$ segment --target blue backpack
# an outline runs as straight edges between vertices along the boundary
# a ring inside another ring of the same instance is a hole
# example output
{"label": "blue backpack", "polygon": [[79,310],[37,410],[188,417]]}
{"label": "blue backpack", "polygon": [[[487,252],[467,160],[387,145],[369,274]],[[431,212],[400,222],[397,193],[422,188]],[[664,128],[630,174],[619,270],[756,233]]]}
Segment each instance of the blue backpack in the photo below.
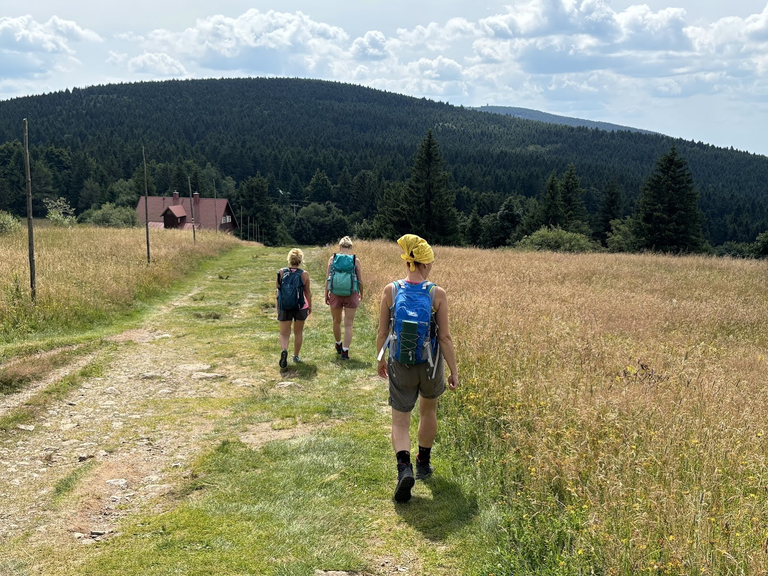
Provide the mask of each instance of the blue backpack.
{"label": "blue backpack", "polygon": [[360,291],[355,269],[355,255],[345,254],[334,254],[329,273],[328,282],[329,292],[335,295],[342,296],[349,296]]}
{"label": "blue backpack", "polygon": [[404,364],[420,364],[428,362],[435,372],[438,356],[437,326],[434,315],[434,297],[436,284],[426,281],[420,284],[412,284],[401,280],[393,282],[393,304],[390,310],[390,333],[379,354],[379,361],[383,356],[384,350],[389,347],[390,358]]}
{"label": "blue backpack", "polygon": [[281,310],[299,310],[303,308],[305,304],[304,293],[304,284],[302,279],[303,269],[297,269],[283,268],[278,274],[278,281],[279,285],[278,294],[278,305]]}

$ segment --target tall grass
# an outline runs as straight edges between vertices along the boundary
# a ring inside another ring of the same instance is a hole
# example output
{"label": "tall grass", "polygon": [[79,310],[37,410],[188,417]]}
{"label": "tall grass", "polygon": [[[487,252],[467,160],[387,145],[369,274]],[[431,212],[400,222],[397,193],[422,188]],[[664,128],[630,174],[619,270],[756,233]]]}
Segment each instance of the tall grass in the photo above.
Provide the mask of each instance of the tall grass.
{"label": "tall grass", "polygon": [[153,295],[166,288],[186,272],[201,258],[215,255],[239,242],[229,235],[198,232],[195,246],[190,233],[170,230],[150,230],[152,263],[147,265],[144,229],[110,229],[87,227],[64,228],[42,227],[35,231],[37,305],[31,303],[27,236],[25,231],[0,236],[0,342],[10,342],[37,332],[51,333],[82,328],[105,319],[115,312],[127,310],[136,301]]}
{"label": "tall grass", "polygon": [[[442,400],[437,454],[453,454],[457,473],[465,475],[483,500],[489,534],[497,543],[476,561],[479,574],[539,573],[768,574],[768,388],[765,375],[768,338],[768,266],[757,261],[647,255],[576,255],[438,248],[431,278],[449,292],[451,322],[460,365],[461,388]],[[381,290],[386,282],[405,274],[396,244],[360,242],[354,247],[364,266],[369,312],[376,313]]]}

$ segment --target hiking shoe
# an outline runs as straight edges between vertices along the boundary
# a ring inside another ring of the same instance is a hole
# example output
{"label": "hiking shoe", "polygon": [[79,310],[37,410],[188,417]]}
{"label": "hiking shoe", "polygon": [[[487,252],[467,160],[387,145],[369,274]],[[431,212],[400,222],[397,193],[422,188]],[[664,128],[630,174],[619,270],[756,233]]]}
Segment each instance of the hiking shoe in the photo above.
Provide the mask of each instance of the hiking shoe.
{"label": "hiking shoe", "polygon": [[343,350],[341,354],[341,360],[349,360],[349,350]]}
{"label": "hiking shoe", "polygon": [[301,360],[299,356],[295,355],[292,359],[294,363],[301,363]]}
{"label": "hiking shoe", "polygon": [[394,496],[395,501],[399,503],[407,502],[411,497],[411,490],[415,483],[412,465],[410,464],[402,464],[398,465],[398,481]]}
{"label": "hiking shoe", "polygon": [[280,368],[284,368],[283,369],[287,367],[287,357],[288,353],[287,350],[283,350],[281,353],[279,364]]}
{"label": "hiking shoe", "polygon": [[415,479],[420,480],[424,480],[431,476],[434,470],[434,469],[428,462],[422,463],[417,460],[416,463],[416,470]]}
{"label": "hiking shoe", "polygon": [[341,355],[343,351],[343,347],[342,344],[336,343],[335,346],[336,353]]}

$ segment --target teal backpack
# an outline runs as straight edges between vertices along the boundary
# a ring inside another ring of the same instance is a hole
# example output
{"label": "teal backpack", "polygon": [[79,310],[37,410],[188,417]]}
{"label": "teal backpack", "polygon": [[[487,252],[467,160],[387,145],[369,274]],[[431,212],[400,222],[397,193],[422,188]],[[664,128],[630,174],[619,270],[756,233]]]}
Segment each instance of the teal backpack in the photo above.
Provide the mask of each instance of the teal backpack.
{"label": "teal backpack", "polygon": [[359,285],[355,269],[355,255],[347,254],[334,254],[329,272],[328,281],[329,292],[335,295],[345,297],[359,292]]}

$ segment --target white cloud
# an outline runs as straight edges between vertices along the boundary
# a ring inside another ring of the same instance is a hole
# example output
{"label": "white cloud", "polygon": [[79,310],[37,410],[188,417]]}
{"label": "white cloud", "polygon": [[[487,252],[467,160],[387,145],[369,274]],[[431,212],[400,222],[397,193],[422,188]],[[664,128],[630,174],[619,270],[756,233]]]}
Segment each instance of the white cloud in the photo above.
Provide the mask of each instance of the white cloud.
{"label": "white cloud", "polygon": [[118,51],[109,50],[109,57],[105,62],[119,65],[123,64],[128,58],[128,54],[117,52]]}
{"label": "white cloud", "polygon": [[146,50],[162,52],[192,59],[205,68],[216,70],[227,70],[238,68],[245,70],[258,70],[276,73],[285,73],[287,68],[302,64],[315,69],[319,64],[319,60],[331,54],[339,54],[346,46],[348,36],[344,29],[316,21],[300,12],[292,14],[270,11],[263,13],[253,8],[237,18],[232,18],[219,15],[197,20],[195,27],[179,32],[156,30],[147,35],[143,44]]}
{"label": "white cloud", "polygon": [[[102,36],[77,22],[54,17],[42,23],[30,16],[0,18],[0,94],[7,94],[35,79],[41,86],[103,83],[105,77],[125,81],[148,76],[165,77],[243,76],[252,75],[310,77],[352,82],[413,95],[449,100],[466,105],[491,104],[526,106],[562,114],[590,110],[597,119],[620,122],[621,115],[649,114],[659,107],[667,111],[691,101],[701,105],[708,100],[749,106],[750,111],[765,109],[768,96],[768,0],[760,12],[750,15],[745,11],[708,22],[696,17],[694,0],[676,0],[663,9],[653,9],[640,0],[629,6],[629,0],[496,0],[479,7],[471,3],[446,2],[442,10],[396,0],[388,0],[389,16],[365,23],[363,15],[373,10],[344,11],[339,8],[286,1],[283,12],[254,8],[268,6],[266,0],[254,0],[242,14],[204,14],[173,27],[199,5],[195,3],[178,16],[157,19],[156,30],[142,28],[139,19],[126,19],[124,26],[103,30],[107,45],[97,50],[82,50],[84,44],[104,43]],[[346,27],[335,24],[346,15],[350,19]],[[228,10],[227,3],[212,9]]]}
{"label": "white cloud", "polygon": [[453,60],[440,56],[433,60],[423,59],[410,63],[409,68],[416,77],[431,81],[446,81],[450,82],[462,79],[462,66]]}
{"label": "white cloud", "polygon": [[361,60],[381,60],[385,59],[391,55],[387,47],[387,40],[383,33],[376,31],[369,31],[361,38],[354,39],[351,49],[351,54],[353,58]]}
{"label": "white cloud", "polygon": [[79,27],[76,23],[53,16],[46,22],[42,24],[34,20],[30,15],[15,18],[5,17],[0,18],[0,49],[19,52],[38,52],[71,54],[75,52],[69,45],[73,42],[101,42],[102,38],[93,31]]}
{"label": "white cloud", "polygon": [[145,40],[144,36],[137,34],[133,32],[124,32],[118,33],[113,35],[115,39],[128,42],[132,42],[139,43]]}
{"label": "white cloud", "polygon": [[163,53],[145,53],[129,60],[127,66],[131,72],[150,75],[167,77],[172,76],[187,76],[188,72],[182,64],[173,58]]}

